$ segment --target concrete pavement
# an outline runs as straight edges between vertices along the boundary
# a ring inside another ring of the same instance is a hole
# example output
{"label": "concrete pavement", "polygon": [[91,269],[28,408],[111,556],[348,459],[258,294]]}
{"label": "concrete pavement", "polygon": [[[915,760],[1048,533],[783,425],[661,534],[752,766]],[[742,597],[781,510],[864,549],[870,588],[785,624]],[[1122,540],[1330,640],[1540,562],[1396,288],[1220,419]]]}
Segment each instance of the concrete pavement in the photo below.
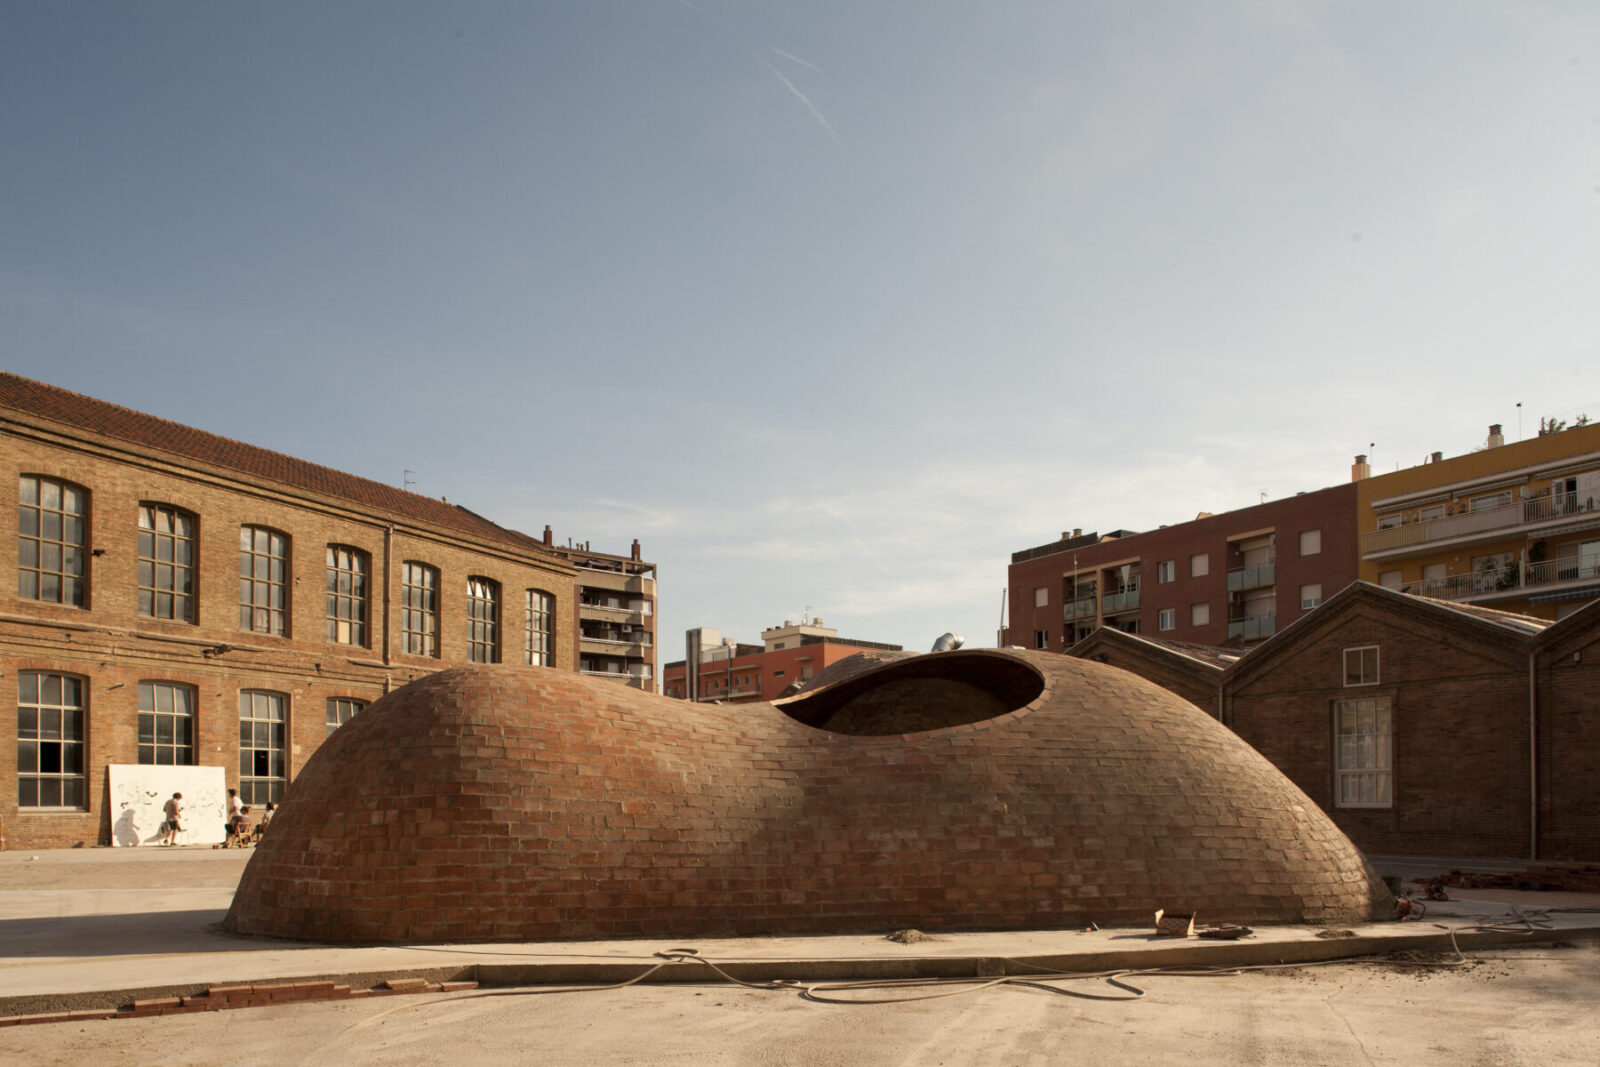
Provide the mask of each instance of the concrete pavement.
{"label": "concrete pavement", "polygon": [[[90,850],[0,854],[0,1017],[74,1008],[114,1007],[144,998],[196,995],[211,986],[331,978],[356,987],[395,977],[474,980],[487,984],[604,984],[626,980],[663,961],[654,952],[687,947],[743,980],[827,981],[885,977],[940,977],[1183,966],[1237,966],[1326,959],[1410,950],[1449,951],[1453,940],[1463,949],[1531,941],[1600,938],[1600,898],[1576,894],[1459,891],[1451,902],[1434,904],[1421,922],[1367,924],[1336,932],[1313,926],[1257,927],[1250,938],[1237,942],[1155,939],[1148,930],[1050,930],[943,934],[912,944],[891,943],[883,935],[426,946],[339,947],[236,937],[219,928],[248,853],[193,849]],[[651,976],[651,981],[716,981],[707,967],[675,961]],[[1199,923],[1227,921],[1228,916],[1200,916]]]}

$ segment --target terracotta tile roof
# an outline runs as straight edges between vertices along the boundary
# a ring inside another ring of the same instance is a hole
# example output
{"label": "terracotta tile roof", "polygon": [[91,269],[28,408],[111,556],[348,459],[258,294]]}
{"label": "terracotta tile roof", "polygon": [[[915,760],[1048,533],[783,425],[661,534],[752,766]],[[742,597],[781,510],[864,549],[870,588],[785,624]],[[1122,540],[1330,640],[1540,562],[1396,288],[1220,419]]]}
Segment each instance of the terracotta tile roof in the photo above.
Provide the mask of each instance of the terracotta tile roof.
{"label": "terracotta tile roof", "polygon": [[466,509],[431,498],[12,374],[0,371],[0,408],[168,453],[185,460],[223,468],[346,502],[362,509],[442,527],[470,537],[539,550],[543,546],[534,539],[502,527]]}

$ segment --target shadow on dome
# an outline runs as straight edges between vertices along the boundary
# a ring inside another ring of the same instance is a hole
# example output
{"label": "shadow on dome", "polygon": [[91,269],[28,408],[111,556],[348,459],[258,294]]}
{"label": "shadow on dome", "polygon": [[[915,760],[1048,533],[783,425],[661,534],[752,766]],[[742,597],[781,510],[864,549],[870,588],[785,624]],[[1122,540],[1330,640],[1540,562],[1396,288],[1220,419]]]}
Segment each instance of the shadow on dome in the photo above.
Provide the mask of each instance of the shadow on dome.
{"label": "shadow on dome", "polygon": [[786,715],[806,725],[829,732],[857,736],[883,736],[927,732],[996,718],[1024,707],[1036,700],[1044,690],[1044,679],[1036,669],[1016,658],[971,651],[920,656],[884,666],[861,677],[851,678],[809,695],[803,694],[779,706]]}

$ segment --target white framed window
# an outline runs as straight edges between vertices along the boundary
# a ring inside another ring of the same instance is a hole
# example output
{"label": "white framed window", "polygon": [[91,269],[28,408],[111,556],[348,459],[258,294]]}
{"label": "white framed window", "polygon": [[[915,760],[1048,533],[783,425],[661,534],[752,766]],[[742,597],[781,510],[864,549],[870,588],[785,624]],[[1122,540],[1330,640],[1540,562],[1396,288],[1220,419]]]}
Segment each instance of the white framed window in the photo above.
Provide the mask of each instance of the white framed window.
{"label": "white framed window", "polygon": [[1035,649],[1048,649],[1049,645],[1049,631],[1045,629],[1034,631]]}
{"label": "white framed window", "polygon": [[1322,549],[1321,528],[1299,532],[1299,548],[1301,557],[1320,554]]}
{"label": "white framed window", "polygon": [[1169,608],[1158,611],[1158,629],[1162,631],[1169,631],[1175,629],[1175,621],[1176,613],[1175,609]]}
{"label": "white framed window", "polygon": [[1209,574],[1209,553],[1199,553],[1190,556],[1190,569],[1191,577],[1200,577]]}
{"label": "white framed window", "polygon": [[239,734],[239,796],[242,803],[254,805],[280,801],[286,780],[286,736],[288,695],[279,692],[242,690],[239,694],[240,725]]}
{"label": "white framed window", "polygon": [[1385,571],[1379,573],[1379,584],[1384,587],[1394,589],[1400,589],[1402,585],[1402,572],[1398,569]]}
{"label": "white framed window", "polygon": [[530,665],[549,666],[553,663],[551,656],[551,620],[553,601],[552,595],[539,590],[530,589],[526,591],[525,608],[525,663]]}
{"label": "white framed window", "polygon": [[191,687],[167,682],[146,681],[138,683],[138,763],[142,765],[173,765],[188,766],[195,764],[195,693]]}
{"label": "white framed window", "polygon": [[1036,587],[1034,591],[1034,602],[1036,607],[1047,607],[1049,602],[1048,595],[1048,587]]}
{"label": "white framed window", "polygon": [[351,719],[365,706],[364,702],[351,698],[327,698],[325,712],[326,736],[331,737],[338,727]]}
{"label": "white framed window", "polygon": [[1444,504],[1436,504],[1420,508],[1418,514],[1419,522],[1426,523],[1441,520],[1446,516],[1446,509]]}
{"label": "white framed window", "polygon": [[1157,562],[1157,578],[1158,584],[1170,583],[1175,580],[1175,560],[1165,560]]}
{"label": "white framed window", "polygon": [[1199,602],[1191,605],[1191,625],[1196,626],[1201,626],[1208,625],[1210,621],[1209,614],[1209,602]]}
{"label": "white framed window", "polygon": [[18,808],[88,810],[85,768],[85,684],[81,678],[56,673],[23,671],[17,673],[17,771]]}
{"label": "white framed window", "polygon": [[1379,647],[1375,645],[1351,648],[1343,650],[1343,685],[1347,687],[1379,684]]}
{"label": "white framed window", "polygon": [[1403,518],[1403,514],[1398,512],[1378,516],[1378,529],[1382,530],[1394,528],[1402,525]]}
{"label": "white framed window", "polygon": [[1319,606],[1322,601],[1322,588],[1320,583],[1315,583],[1300,586],[1300,605],[1302,610],[1310,610]]}
{"label": "white framed window", "polygon": [[1392,807],[1393,719],[1390,698],[1385,696],[1334,701],[1336,804],[1343,808]]}

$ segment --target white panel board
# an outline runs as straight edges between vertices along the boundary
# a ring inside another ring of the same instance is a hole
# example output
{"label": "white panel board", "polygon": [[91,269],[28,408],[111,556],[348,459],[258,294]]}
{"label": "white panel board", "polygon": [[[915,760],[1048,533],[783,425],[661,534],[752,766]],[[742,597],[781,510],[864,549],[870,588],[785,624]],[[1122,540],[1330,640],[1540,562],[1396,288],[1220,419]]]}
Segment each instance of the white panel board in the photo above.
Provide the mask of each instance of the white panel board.
{"label": "white panel board", "polygon": [[226,779],[223,767],[122,765],[108,765],[113,847],[124,847],[159,844],[166,801],[176,792],[182,794],[183,830],[176,839],[179,844],[221,843],[225,838],[226,808]]}

